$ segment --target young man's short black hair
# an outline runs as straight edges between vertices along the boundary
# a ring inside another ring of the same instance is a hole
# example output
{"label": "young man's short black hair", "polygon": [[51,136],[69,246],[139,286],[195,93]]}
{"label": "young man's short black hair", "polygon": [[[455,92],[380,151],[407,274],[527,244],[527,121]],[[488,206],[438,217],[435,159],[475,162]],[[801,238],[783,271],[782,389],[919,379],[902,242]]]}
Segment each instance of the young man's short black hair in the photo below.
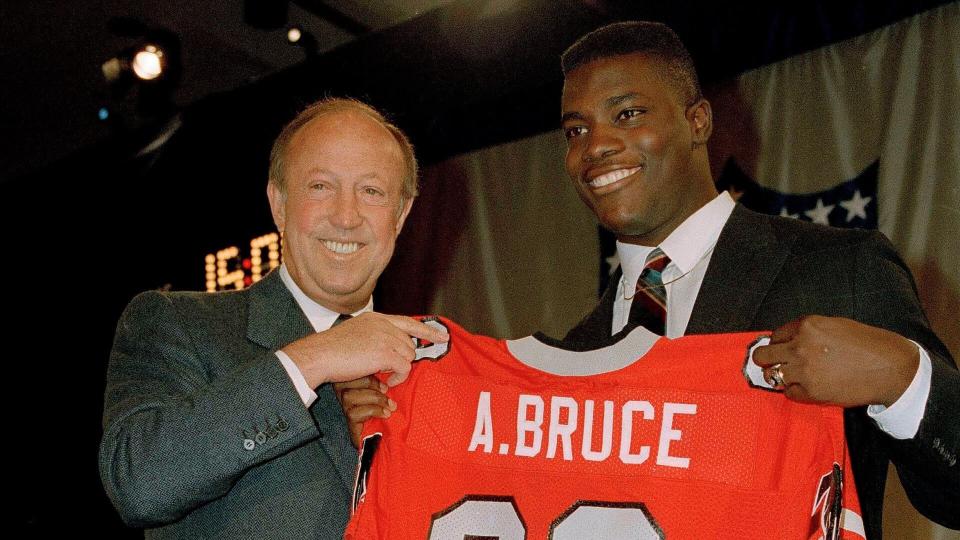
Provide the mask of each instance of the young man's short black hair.
{"label": "young man's short black hair", "polygon": [[662,23],[646,21],[629,21],[610,24],[593,31],[583,36],[567,49],[561,56],[562,69],[565,76],[582,65],[599,59],[636,53],[643,53],[659,59],[664,67],[664,74],[678,92],[685,104],[689,105],[703,97],[692,58],[677,34],[668,26]]}

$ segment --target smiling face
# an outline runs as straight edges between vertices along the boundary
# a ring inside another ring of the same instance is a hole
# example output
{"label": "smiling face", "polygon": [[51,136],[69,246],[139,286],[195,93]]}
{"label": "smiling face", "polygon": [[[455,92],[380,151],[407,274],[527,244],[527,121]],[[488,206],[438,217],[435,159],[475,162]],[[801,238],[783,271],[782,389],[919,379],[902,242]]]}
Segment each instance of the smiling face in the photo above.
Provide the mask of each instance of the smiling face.
{"label": "smiling face", "polygon": [[657,245],[691,214],[716,196],[705,147],[712,125],[709,104],[702,98],[689,105],[683,103],[680,92],[670,84],[657,60],[643,52],[597,59],[579,66],[566,76],[562,98],[562,128],[567,139],[566,168],[580,197],[597,216],[602,225],[616,234],[621,241],[651,246]]}
{"label": "smiling face", "polygon": [[412,205],[412,199],[403,200],[402,190],[406,167],[400,147],[389,131],[369,116],[354,110],[344,110],[321,115],[303,126],[291,139],[284,158],[285,193],[273,181],[268,186],[268,194],[275,223],[283,236],[283,258],[291,277],[308,296],[329,309],[342,313],[356,312],[367,303],[379,277],[393,253],[396,238]]}

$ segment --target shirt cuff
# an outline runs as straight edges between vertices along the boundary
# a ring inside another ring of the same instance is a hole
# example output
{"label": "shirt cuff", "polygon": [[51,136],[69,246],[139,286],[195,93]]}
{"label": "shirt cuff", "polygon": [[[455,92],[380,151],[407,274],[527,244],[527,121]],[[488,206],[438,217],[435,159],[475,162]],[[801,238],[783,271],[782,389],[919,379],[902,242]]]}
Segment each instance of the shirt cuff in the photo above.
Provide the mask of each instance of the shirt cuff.
{"label": "shirt cuff", "polygon": [[884,432],[896,439],[909,439],[914,437],[919,429],[919,425],[923,417],[931,386],[932,366],[930,358],[926,351],[917,343],[913,342],[918,347],[920,354],[920,360],[917,372],[910,384],[901,396],[889,407],[877,404],[868,406],[867,412]]}
{"label": "shirt cuff", "polygon": [[299,369],[289,356],[285,353],[281,351],[276,351],[275,353],[294,385],[302,401],[308,409],[318,397],[315,391],[309,385]]}

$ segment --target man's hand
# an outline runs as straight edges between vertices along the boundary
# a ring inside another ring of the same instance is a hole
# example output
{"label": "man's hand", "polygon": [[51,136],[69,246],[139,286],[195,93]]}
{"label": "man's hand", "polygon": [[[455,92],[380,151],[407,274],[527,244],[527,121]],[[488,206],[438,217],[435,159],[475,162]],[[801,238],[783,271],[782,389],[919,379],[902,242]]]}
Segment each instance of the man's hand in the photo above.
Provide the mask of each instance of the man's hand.
{"label": "man's hand", "polygon": [[889,407],[903,394],[915,375],[919,362],[919,351],[915,344],[893,332],[859,323],[850,319],[818,316],[807,316],[786,324],[773,332],[770,345],[757,348],[753,356],[755,363],[764,369],[764,374],[769,381],[772,370],[778,364],[784,383],[786,397],[797,401],[827,403],[848,407],[877,404]]}
{"label": "man's hand", "polygon": [[387,387],[372,375],[351,381],[333,384],[334,390],[347,419],[352,442],[359,449],[361,434],[364,422],[372,417],[388,418],[397,407],[396,403],[385,395]]}
{"label": "man's hand", "polygon": [[315,389],[323,383],[348,381],[376,373],[391,373],[386,385],[393,386],[405,380],[410,370],[410,363],[415,357],[415,348],[411,336],[435,342],[448,342],[448,334],[408,317],[375,313],[364,313],[325,331],[310,335],[294,342],[281,349],[297,366],[310,386]]}

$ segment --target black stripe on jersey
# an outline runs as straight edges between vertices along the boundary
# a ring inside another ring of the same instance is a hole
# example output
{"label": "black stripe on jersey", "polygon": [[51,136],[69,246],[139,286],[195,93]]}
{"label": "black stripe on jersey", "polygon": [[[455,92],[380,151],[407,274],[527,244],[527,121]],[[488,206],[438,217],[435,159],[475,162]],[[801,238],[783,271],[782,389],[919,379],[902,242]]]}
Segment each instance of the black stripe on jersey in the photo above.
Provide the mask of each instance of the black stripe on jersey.
{"label": "black stripe on jersey", "polygon": [[367,483],[373,460],[382,438],[382,433],[374,433],[364,438],[361,445],[359,456],[359,464],[354,487],[352,511],[356,512],[357,508],[362,501],[367,491]]}

